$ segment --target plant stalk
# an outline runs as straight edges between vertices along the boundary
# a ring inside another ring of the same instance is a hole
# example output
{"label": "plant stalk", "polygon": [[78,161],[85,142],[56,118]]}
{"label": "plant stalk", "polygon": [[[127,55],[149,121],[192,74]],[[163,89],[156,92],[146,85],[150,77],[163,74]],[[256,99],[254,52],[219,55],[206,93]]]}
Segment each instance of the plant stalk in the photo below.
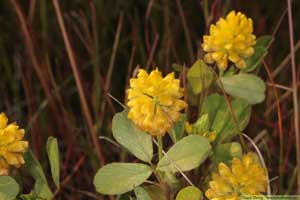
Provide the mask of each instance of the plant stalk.
{"label": "plant stalk", "polygon": [[158,154],[159,160],[161,160],[163,156],[163,145],[162,136],[157,136],[158,144]]}

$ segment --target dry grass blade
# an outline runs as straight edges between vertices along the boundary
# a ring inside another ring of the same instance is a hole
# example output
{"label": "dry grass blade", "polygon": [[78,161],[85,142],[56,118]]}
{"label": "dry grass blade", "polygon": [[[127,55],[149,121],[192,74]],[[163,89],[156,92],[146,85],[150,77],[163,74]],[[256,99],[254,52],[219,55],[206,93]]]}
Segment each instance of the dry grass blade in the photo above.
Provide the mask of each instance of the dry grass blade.
{"label": "dry grass blade", "polygon": [[180,0],[176,0],[176,2],[179,13],[183,27],[186,41],[187,42],[187,46],[190,58],[190,62],[193,62],[195,60],[193,52],[192,44],[189,30],[187,24],[185,16],[183,10]]}
{"label": "dry grass blade", "polygon": [[87,123],[94,147],[98,158],[100,162],[100,165],[104,165],[105,162],[104,159],[101,148],[98,142],[96,131],[94,126],[93,125],[92,119],[88,106],[84,93],[81,79],[80,78],[78,70],[77,63],[76,64],[74,53],[69,40],[64,23],[64,22],[58,1],[59,0],[53,0],[53,2],[55,9],[58,21],[61,31],[66,48],[71,66],[75,79],[75,80],[79,95],[81,104],[83,111],[84,116]]}
{"label": "dry grass blade", "polygon": [[153,61],[153,59],[155,51],[159,38],[159,34],[156,34],[155,37],[153,44],[151,48],[151,49],[147,62],[145,69],[148,70],[150,67]]}
{"label": "dry grass blade", "polygon": [[293,89],[289,87],[278,84],[274,84],[267,82],[266,85],[273,87],[275,87],[279,89],[285,90],[286,91],[293,91]]}
{"label": "dry grass blade", "polygon": [[[289,53],[285,58],[276,69],[272,72],[272,76],[275,78],[276,76],[280,74],[281,70],[284,69],[284,68],[288,63],[291,59],[291,53]],[[294,51],[292,52],[296,53],[300,48],[300,40],[299,40],[294,47]]]}
{"label": "dry grass blade", "polygon": [[292,4],[291,0],[287,0],[288,8],[288,18],[289,26],[290,44],[291,64],[292,71],[293,87],[293,94],[294,114],[294,120],[296,143],[296,151],[297,171],[297,177],[298,187],[297,189],[299,195],[300,191],[300,142],[299,123],[298,97],[297,82],[296,67],[295,63],[294,46],[293,24],[292,11]]}
{"label": "dry grass blade", "polygon": [[[124,16],[123,12],[121,12],[120,15],[117,28],[115,37],[113,47],[112,53],[110,59],[108,71],[106,77],[104,91],[107,94],[105,94],[106,96],[109,92],[111,81],[112,74],[114,66],[116,54],[119,43],[120,34],[122,29],[123,24],[123,20]],[[106,105],[106,101],[102,101],[101,105],[100,122],[100,127],[102,126],[104,118]]]}
{"label": "dry grass blade", "polygon": [[[24,44],[26,51],[26,53],[29,58],[30,65],[33,67],[39,80],[47,99],[51,110],[51,114],[55,117],[57,125],[62,123],[62,128],[67,128],[68,123],[61,110],[63,110],[62,106],[62,102],[59,93],[52,91],[56,89],[55,81],[51,78],[51,73],[50,73],[47,65],[41,57],[39,53],[40,49],[35,44],[37,43],[32,30],[30,22],[27,21],[24,13],[20,5],[17,0],[10,0],[10,1],[19,21],[20,25],[20,30],[24,40]],[[65,129],[61,129],[62,133],[66,133]],[[28,86],[28,84],[24,84],[24,88]],[[62,119],[58,120],[60,116]],[[30,98],[30,96],[27,97]]]}
{"label": "dry grass blade", "polygon": [[279,177],[280,183],[281,186],[283,182],[283,133],[282,116],[279,97],[277,90],[275,86],[276,85],[273,78],[270,70],[268,66],[263,59],[263,64],[268,75],[274,90],[275,97],[277,109],[278,124],[279,132],[280,146],[279,165],[279,173],[280,175]]}
{"label": "dry grass blade", "polygon": [[226,93],[224,86],[220,78],[217,74],[218,73],[214,72],[218,82],[219,82],[220,86],[220,88],[223,94],[227,105],[229,109],[229,111],[235,126],[239,132],[240,140],[243,147],[247,150],[248,150],[244,140],[242,136],[242,133],[237,119],[232,107],[232,105],[230,101],[230,99]]}

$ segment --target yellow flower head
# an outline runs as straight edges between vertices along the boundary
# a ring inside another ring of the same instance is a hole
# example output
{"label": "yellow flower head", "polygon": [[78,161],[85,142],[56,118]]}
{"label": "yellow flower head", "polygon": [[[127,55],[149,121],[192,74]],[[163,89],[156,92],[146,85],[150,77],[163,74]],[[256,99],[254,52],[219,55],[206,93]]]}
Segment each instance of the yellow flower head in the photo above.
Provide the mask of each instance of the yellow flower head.
{"label": "yellow flower head", "polygon": [[22,140],[24,136],[24,129],[19,129],[18,125],[16,123],[6,124],[8,123],[8,119],[4,113],[0,113],[0,175],[8,175],[9,167],[9,166],[20,167],[23,163],[24,165],[23,153],[27,150],[28,146],[28,142],[26,141],[22,141]]}
{"label": "yellow flower head", "polygon": [[192,124],[191,124],[188,122],[186,122],[185,125],[185,132],[186,130],[187,134],[191,135],[192,134],[196,134],[207,138],[210,142],[214,142],[216,138],[217,134],[216,135],[216,131],[212,131],[198,132],[196,127]]}
{"label": "yellow flower head", "polygon": [[219,173],[213,174],[212,179],[209,183],[209,188],[205,193],[208,199],[216,200],[239,200],[241,195],[260,195],[266,191],[267,183],[266,169],[261,166],[258,157],[253,153],[248,153],[241,158],[243,159],[234,158],[230,169],[226,164],[222,163],[219,164],[218,169]]}
{"label": "yellow flower head", "polygon": [[209,35],[205,35],[203,38],[203,42],[202,46],[204,51],[208,53],[204,57],[205,62],[211,64],[216,62],[220,70],[225,70],[228,65],[228,60],[235,64],[239,68],[244,68],[246,65],[244,59],[249,57],[254,54],[254,46],[256,42],[256,38],[253,34],[253,25],[252,20],[240,12],[231,11],[226,17],[226,19],[220,18],[216,25],[211,25],[210,28]]}
{"label": "yellow flower head", "polygon": [[164,77],[162,77],[161,73],[156,69],[149,74],[144,70],[140,69],[137,78],[132,78],[130,81],[130,89],[127,90],[129,111],[128,116],[141,130],[145,131],[150,134],[155,136],[159,135],[161,136],[170,131],[173,126],[173,123],[180,120],[180,111],[187,105],[184,101],[180,99],[183,95],[183,90],[180,86],[180,81],[174,78],[174,73],[171,73]]}

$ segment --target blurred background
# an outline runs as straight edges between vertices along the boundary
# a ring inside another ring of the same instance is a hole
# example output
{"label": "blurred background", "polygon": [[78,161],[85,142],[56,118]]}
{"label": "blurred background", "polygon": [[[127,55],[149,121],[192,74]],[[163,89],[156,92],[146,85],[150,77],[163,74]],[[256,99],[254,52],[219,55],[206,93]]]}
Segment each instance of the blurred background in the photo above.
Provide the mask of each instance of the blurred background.
{"label": "blurred background", "polygon": [[[292,78],[290,62],[290,52],[287,10],[287,2],[282,0],[222,0],[71,0],[1,0],[0,8],[0,112],[5,112],[11,121],[15,121],[26,129],[26,137],[30,142],[31,148],[50,176],[45,148],[46,138],[52,135],[58,138],[61,155],[61,175],[63,183],[61,190],[57,193],[55,199],[90,199],[97,198],[92,182],[96,170],[104,163],[133,159],[121,149],[108,141],[111,136],[111,120],[114,113],[123,109],[112,97],[123,103],[129,78],[135,74],[137,66],[148,70],[157,67],[165,74],[178,65],[190,67],[193,62],[202,57],[201,44],[203,34],[207,33],[209,25],[232,10],[241,11],[254,20],[254,33],[258,36],[269,34],[275,37],[265,60],[276,84],[277,98],[270,79],[263,65],[255,72],[267,82],[267,97],[264,102],[254,107],[250,124],[245,132],[256,142],[262,152],[269,170],[273,193],[296,194],[296,157],[292,91]],[[297,75],[299,79],[300,16],[299,1],[294,0],[293,5],[293,19]],[[280,101],[283,138],[284,158],[282,163],[279,162],[279,146],[278,109],[276,99]],[[32,185],[30,178],[24,179],[24,192],[30,192]],[[284,171],[279,178],[279,164]]]}

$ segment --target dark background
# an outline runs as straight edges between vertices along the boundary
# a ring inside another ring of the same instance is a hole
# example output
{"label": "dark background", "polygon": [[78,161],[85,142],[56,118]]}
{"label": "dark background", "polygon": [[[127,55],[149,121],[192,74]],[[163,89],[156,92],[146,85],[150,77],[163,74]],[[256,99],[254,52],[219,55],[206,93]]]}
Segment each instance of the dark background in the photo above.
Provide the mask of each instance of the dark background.
{"label": "dark background", "polygon": [[[93,177],[101,162],[133,160],[121,150],[105,140],[96,139],[97,144],[101,147],[104,156],[100,160],[93,149],[95,141],[91,136],[91,130],[87,122],[87,115],[91,116],[90,121],[97,135],[111,138],[111,120],[114,113],[123,109],[109,97],[109,93],[123,103],[128,80],[138,66],[149,70],[157,66],[165,74],[171,71],[174,63],[189,66],[198,58],[202,57],[201,44],[203,34],[207,33],[209,25],[231,10],[241,11],[253,20],[256,37],[267,34],[274,36],[274,41],[270,47],[266,62],[276,83],[291,88],[292,78],[290,63],[288,58],[290,50],[287,11],[287,3],[283,0],[205,0],[94,0],[60,0],[59,2],[67,33],[71,46],[68,50],[73,52],[77,70],[81,80],[76,83],[58,22],[52,0],[1,0],[0,8],[0,112],[5,112],[11,121],[15,121],[26,129],[26,137],[30,142],[30,147],[41,162],[46,172],[50,177],[45,148],[46,138],[52,135],[58,138],[61,155],[61,176],[64,181],[71,173],[71,179],[63,186],[55,199],[91,199],[87,192],[95,194],[92,183]],[[268,87],[266,100],[253,108],[251,121],[246,132],[256,143],[261,150],[268,166],[274,194],[279,193],[278,180],[279,153],[278,120],[274,91],[270,84],[270,80],[263,66],[255,72],[266,81]],[[292,93],[289,89],[277,89],[281,106],[281,115],[283,122],[284,144],[284,161],[282,165],[284,169],[282,189],[289,194],[296,194],[295,169],[295,147]],[[294,0],[293,5],[293,20],[296,50],[299,49],[299,1]],[[89,112],[82,109],[78,88],[82,88]],[[31,178],[23,178],[24,192],[29,192],[32,185]],[[297,74],[299,79],[299,52],[296,51],[296,60]]]}

